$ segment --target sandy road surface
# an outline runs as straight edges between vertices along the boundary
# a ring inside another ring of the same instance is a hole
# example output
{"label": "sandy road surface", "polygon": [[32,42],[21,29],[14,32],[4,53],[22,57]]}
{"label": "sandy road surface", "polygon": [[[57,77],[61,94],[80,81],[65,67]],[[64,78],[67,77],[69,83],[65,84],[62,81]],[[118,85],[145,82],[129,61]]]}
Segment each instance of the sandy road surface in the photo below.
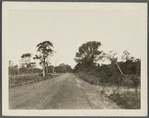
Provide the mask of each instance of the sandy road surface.
{"label": "sandy road surface", "polygon": [[74,75],[70,73],[66,73],[54,78],[43,81],[30,85],[21,86],[10,89],[9,94],[9,108],[12,109],[118,109],[119,107],[114,103],[108,99],[103,96],[101,96],[99,92],[96,91],[98,90],[93,89],[92,85],[89,84],[78,78]]}

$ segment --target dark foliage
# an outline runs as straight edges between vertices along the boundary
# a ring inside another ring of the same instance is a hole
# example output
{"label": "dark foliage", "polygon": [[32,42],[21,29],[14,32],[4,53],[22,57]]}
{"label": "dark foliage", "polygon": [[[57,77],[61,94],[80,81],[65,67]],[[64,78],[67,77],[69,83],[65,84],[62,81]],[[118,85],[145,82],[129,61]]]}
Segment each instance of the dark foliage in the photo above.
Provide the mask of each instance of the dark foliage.
{"label": "dark foliage", "polygon": [[55,67],[55,72],[60,73],[72,72],[72,69],[69,65],[61,64],[59,66]]}
{"label": "dark foliage", "polygon": [[48,69],[49,74],[50,73],[54,72],[53,71],[54,66],[51,65],[47,67]]}
{"label": "dark foliage", "polygon": [[108,97],[123,109],[140,109],[141,108],[140,104],[141,106],[140,101],[140,94],[136,94],[133,92],[124,92],[123,94],[121,93],[122,94],[116,93],[114,93],[109,96]]}
{"label": "dark foliage", "polygon": [[99,57],[99,55],[103,52],[98,50],[98,49],[101,45],[101,43],[99,42],[94,41],[90,41],[88,42],[83,44],[79,47],[78,52],[77,52],[74,60],[78,63],[80,63],[87,66],[87,65],[90,66],[95,62],[98,61]]}
{"label": "dark foliage", "polygon": [[[125,61],[127,62],[120,62],[118,63],[124,74],[124,75],[121,74],[116,64],[112,64],[100,66],[96,66],[94,65],[89,67],[86,65],[85,65],[78,63],[75,67],[74,72],[82,72],[97,77],[99,82],[104,84],[107,83],[116,85],[121,86],[121,85],[131,87],[135,87],[137,89],[138,86],[140,86],[140,65],[141,65],[140,61],[133,62],[129,62]],[[83,77],[84,80],[89,82],[91,79],[90,80],[86,78]],[[97,84],[97,82],[93,83],[91,84]]]}
{"label": "dark foliage", "polygon": [[31,54],[30,53],[26,53],[22,55],[21,58],[30,57],[31,57]]}

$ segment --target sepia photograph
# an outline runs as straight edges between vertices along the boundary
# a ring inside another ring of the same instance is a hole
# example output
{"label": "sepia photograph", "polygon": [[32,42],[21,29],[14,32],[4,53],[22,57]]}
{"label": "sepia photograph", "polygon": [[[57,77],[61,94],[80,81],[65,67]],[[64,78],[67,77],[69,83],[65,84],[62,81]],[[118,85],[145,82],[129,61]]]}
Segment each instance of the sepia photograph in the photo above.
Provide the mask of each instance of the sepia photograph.
{"label": "sepia photograph", "polygon": [[2,62],[2,105],[3,115],[10,116],[146,116],[148,103],[147,102],[147,21],[147,3],[99,3],[87,2],[83,3],[71,2],[2,2]]}

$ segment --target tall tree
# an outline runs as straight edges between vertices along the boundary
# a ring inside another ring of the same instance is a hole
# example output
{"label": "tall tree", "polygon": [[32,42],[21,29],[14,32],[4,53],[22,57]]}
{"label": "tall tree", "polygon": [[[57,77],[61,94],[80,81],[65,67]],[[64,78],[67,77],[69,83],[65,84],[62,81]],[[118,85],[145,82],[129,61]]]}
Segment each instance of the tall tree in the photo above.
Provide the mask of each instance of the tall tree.
{"label": "tall tree", "polygon": [[47,65],[48,61],[47,57],[53,53],[53,50],[50,48],[54,46],[53,45],[50,41],[45,41],[41,43],[40,43],[35,47],[39,48],[36,50],[40,53],[38,55],[34,55],[36,56],[32,59],[39,59],[40,61],[40,63],[39,63],[43,68],[43,76],[45,76],[46,75],[45,68],[48,64]]}
{"label": "tall tree", "polygon": [[98,59],[99,55],[103,52],[98,50],[98,49],[101,45],[101,43],[99,42],[94,41],[90,41],[86,43],[79,47],[79,49],[77,53],[76,52],[76,56],[74,60],[78,63],[85,64],[89,66],[95,62],[99,60]]}

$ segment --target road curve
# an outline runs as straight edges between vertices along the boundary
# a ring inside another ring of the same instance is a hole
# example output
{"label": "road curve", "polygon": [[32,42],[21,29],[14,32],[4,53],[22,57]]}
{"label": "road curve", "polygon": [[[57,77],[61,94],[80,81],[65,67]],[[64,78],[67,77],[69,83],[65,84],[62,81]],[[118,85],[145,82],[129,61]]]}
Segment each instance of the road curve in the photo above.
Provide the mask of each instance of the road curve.
{"label": "road curve", "polygon": [[59,76],[55,78],[53,78],[46,80],[30,85],[28,85],[17,87],[10,89],[9,94],[9,108],[12,109],[100,109],[119,108],[118,106],[114,104],[114,108],[110,101],[108,103],[103,102],[100,95],[95,91],[90,89],[91,85],[85,82],[78,78],[74,75],[70,73],[66,73]]}

